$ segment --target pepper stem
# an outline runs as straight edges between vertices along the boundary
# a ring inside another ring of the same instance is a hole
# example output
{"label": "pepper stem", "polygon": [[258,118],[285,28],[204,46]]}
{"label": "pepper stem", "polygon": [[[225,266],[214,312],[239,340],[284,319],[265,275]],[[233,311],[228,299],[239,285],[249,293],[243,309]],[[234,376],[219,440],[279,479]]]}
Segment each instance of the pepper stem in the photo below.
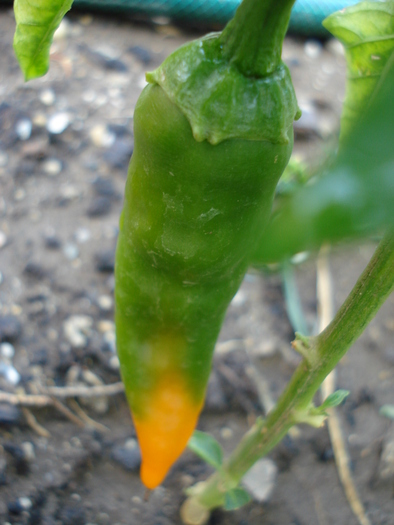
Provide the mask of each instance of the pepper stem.
{"label": "pepper stem", "polygon": [[231,62],[247,77],[264,77],[275,71],[280,64],[282,48],[290,17],[291,9],[296,0],[243,0],[234,17],[223,30],[219,39],[222,46],[224,56]]}

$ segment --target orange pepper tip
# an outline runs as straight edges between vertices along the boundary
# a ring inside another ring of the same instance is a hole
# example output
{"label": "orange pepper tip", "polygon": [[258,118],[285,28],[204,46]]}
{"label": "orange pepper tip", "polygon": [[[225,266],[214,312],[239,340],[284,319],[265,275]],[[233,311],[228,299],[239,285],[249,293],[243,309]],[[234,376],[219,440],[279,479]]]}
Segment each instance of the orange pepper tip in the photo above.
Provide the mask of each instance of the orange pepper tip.
{"label": "orange pepper tip", "polygon": [[147,488],[152,489],[156,488],[164,479],[172,465],[177,460],[184,450],[190,437],[194,430],[203,402],[196,403],[191,397],[180,378],[172,376],[161,380],[150,397],[149,406],[145,407],[144,416],[134,417],[135,426],[141,450],[142,462],[140,475],[142,481]]}

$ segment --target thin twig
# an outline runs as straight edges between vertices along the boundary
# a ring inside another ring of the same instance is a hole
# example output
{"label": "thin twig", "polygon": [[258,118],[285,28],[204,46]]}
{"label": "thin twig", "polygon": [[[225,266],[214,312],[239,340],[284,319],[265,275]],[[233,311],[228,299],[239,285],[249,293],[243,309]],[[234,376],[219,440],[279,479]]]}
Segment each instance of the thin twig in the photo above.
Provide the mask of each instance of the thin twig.
{"label": "thin twig", "polygon": [[118,394],[124,392],[124,386],[122,382],[118,382],[113,384],[103,385],[97,385],[88,387],[79,386],[57,387],[47,387],[42,389],[42,393],[59,398],[74,397],[86,397],[84,398],[93,397],[108,396]]}
{"label": "thin twig", "polygon": [[74,399],[70,399],[68,402],[72,407],[73,410],[78,416],[82,420],[89,426],[99,431],[100,432],[108,433],[111,430],[106,426],[100,423],[89,417],[86,413]]}
{"label": "thin twig", "polygon": [[35,417],[32,413],[27,407],[22,407],[22,411],[25,417],[27,423],[38,435],[42,437],[49,438],[50,436],[50,432],[41,425],[38,422]]}
{"label": "thin twig", "polygon": [[[332,408],[328,410],[329,416],[327,423],[339,477],[341,481],[351,509],[361,525],[370,525],[370,521],[366,515],[363,505],[359,496],[352,477],[349,465],[350,461],[344,441],[339,418],[336,410]],[[328,262],[328,247],[323,247],[320,252],[317,264],[317,293],[319,316],[319,332],[322,332],[331,321],[334,314],[334,309],[332,295],[332,284],[331,275]],[[321,392],[323,400],[335,391],[336,385],[336,371],[334,368],[321,385]]]}
{"label": "thin twig", "polygon": [[35,407],[44,407],[53,405],[53,398],[82,397],[86,398],[95,397],[115,395],[124,392],[124,387],[122,382],[118,382],[113,384],[88,387],[75,386],[69,387],[49,387],[42,389],[43,393],[38,395],[34,394],[14,394],[2,391],[0,391],[0,402],[16,405]]}
{"label": "thin twig", "polygon": [[85,426],[85,422],[71,411],[70,409],[63,404],[57,399],[52,397],[52,401],[55,408],[78,426],[83,427]]}

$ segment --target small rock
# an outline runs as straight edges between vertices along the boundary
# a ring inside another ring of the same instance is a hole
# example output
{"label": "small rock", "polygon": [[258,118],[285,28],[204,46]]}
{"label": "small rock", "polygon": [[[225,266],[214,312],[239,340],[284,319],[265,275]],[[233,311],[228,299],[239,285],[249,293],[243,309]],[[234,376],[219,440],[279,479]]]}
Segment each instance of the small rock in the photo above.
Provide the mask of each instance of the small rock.
{"label": "small rock", "polygon": [[56,30],[53,37],[54,41],[61,40],[67,37],[70,32],[71,26],[71,25],[67,18],[63,18],[60,24]]}
{"label": "small rock", "polygon": [[49,233],[44,237],[45,247],[49,249],[54,250],[60,249],[61,245],[62,244],[60,239],[53,233]]}
{"label": "small rock", "polygon": [[56,99],[55,92],[51,89],[45,89],[40,93],[39,98],[42,103],[47,106],[50,106],[54,104]]}
{"label": "small rock", "polygon": [[35,279],[40,280],[41,280],[47,275],[47,271],[42,265],[37,262],[31,261],[29,261],[26,265],[24,269],[24,273],[28,276]]}
{"label": "small rock", "polygon": [[112,450],[111,455],[112,459],[122,466],[125,470],[130,471],[137,472],[140,466],[141,462],[141,455],[138,443],[135,439],[128,439],[123,446],[115,446]]}
{"label": "small rock", "polygon": [[60,112],[54,114],[48,119],[47,124],[47,130],[50,134],[57,135],[61,134],[66,130],[70,123],[70,115],[66,112]]}
{"label": "small rock", "polygon": [[114,355],[109,359],[108,364],[109,368],[112,370],[119,370],[120,366],[120,362],[118,357],[115,355]]}
{"label": "small rock", "polygon": [[81,348],[86,347],[88,342],[88,338],[91,334],[91,330],[93,323],[93,319],[88,316],[70,316],[63,324],[63,328],[65,336],[72,346],[76,348]]}
{"label": "small rock", "polygon": [[22,330],[22,326],[21,323],[17,317],[13,315],[6,315],[4,316],[0,316],[0,341],[5,342],[3,341],[11,342],[15,341],[20,335]]}
{"label": "small rock", "polygon": [[63,525],[85,525],[87,522],[85,514],[85,510],[81,507],[77,506],[75,507],[67,506],[61,508],[59,515],[60,523]]}
{"label": "small rock", "polygon": [[255,500],[261,503],[268,502],[275,486],[277,475],[277,468],[274,462],[266,457],[256,462],[243,478],[242,484]]}
{"label": "small rock", "polygon": [[79,251],[78,246],[72,243],[66,243],[63,248],[63,252],[65,256],[68,260],[75,260],[79,255]]}
{"label": "small rock", "polygon": [[119,139],[104,152],[103,157],[104,161],[111,167],[115,168],[120,169],[127,167],[131,157],[133,150],[134,145],[132,140],[123,139]]}
{"label": "small rock", "polygon": [[25,457],[28,462],[33,462],[36,458],[35,454],[34,445],[30,442],[23,442],[21,446],[22,449],[24,453]]}
{"label": "small rock", "polygon": [[87,215],[90,217],[99,217],[107,215],[110,211],[112,206],[111,200],[107,197],[100,196],[92,199],[87,210]]}
{"label": "small rock", "polygon": [[118,200],[120,197],[119,193],[117,192],[113,182],[110,178],[98,177],[91,183],[97,195],[114,199],[114,200]]}
{"label": "small rock", "polygon": [[384,439],[382,449],[379,466],[379,475],[382,480],[386,481],[390,480],[394,480],[394,425],[391,425],[390,429]]}
{"label": "small rock", "polygon": [[21,156],[26,159],[36,159],[40,160],[46,157],[48,153],[49,142],[47,137],[42,138],[40,137],[38,138],[32,139],[24,144],[21,150]]}
{"label": "small rock", "polygon": [[143,47],[137,45],[129,48],[128,51],[139,60],[142,64],[147,65],[151,62],[152,58],[150,51]]}
{"label": "small rock", "polygon": [[105,147],[107,148],[111,146],[115,143],[116,137],[115,133],[111,132],[105,125],[99,124],[92,128],[90,132],[90,138],[94,146],[99,147]]}
{"label": "small rock", "polygon": [[7,382],[15,386],[16,385],[20,382],[21,377],[19,373],[15,368],[15,367],[10,364],[0,361],[0,375],[4,377]]}
{"label": "small rock", "polygon": [[110,311],[113,307],[113,302],[112,297],[111,297],[107,295],[102,295],[98,297],[97,302],[98,305],[101,310],[106,311]]}
{"label": "small rock", "polygon": [[231,428],[227,427],[224,427],[220,430],[220,434],[223,439],[227,440],[232,438],[233,436],[233,431]]}
{"label": "small rock", "polygon": [[95,265],[96,269],[100,272],[114,272],[115,260],[115,249],[109,249],[105,250],[95,253]]}
{"label": "small rock", "polygon": [[20,421],[21,413],[18,407],[13,405],[0,403],[0,425],[9,425],[18,424]]}
{"label": "small rock", "polygon": [[17,135],[20,140],[25,141],[29,139],[31,135],[32,129],[32,123],[30,119],[28,118],[23,118],[19,120],[18,120],[16,124],[15,130]]}
{"label": "small rock", "polygon": [[83,227],[79,227],[74,233],[74,238],[77,243],[82,244],[88,242],[91,238],[91,233],[89,229]]}
{"label": "small rock", "polygon": [[23,510],[30,510],[32,506],[32,501],[30,498],[26,497],[21,497],[17,499],[20,506]]}
{"label": "small rock", "polygon": [[11,362],[15,354],[15,349],[12,344],[8,343],[9,342],[5,342],[0,344],[0,356]]}
{"label": "small rock", "polygon": [[50,176],[56,176],[60,174],[63,168],[63,164],[60,160],[55,158],[51,158],[43,162],[42,167],[44,173]]}
{"label": "small rock", "polygon": [[7,243],[7,238],[6,234],[2,231],[0,229],[0,249],[4,247]]}

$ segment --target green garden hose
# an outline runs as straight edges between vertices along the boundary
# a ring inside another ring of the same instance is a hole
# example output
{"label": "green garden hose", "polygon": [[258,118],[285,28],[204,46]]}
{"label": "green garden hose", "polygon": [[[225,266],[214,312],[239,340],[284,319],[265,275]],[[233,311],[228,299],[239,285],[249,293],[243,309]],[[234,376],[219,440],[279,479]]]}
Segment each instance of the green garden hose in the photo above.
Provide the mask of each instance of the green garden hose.
{"label": "green garden hose", "polygon": [[[241,0],[75,0],[74,5],[79,8],[88,9],[97,9],[121,13],[140,14],[148,16],[165,16],[175,20],[200,23],[219,24],[224,24],[232,18]],[[332,13],[355,4],[360,0],[297,0],[293,9],[289,27],[290,32],[312,36],[323,36],[328,34],[321,24],[322,20]]]}

